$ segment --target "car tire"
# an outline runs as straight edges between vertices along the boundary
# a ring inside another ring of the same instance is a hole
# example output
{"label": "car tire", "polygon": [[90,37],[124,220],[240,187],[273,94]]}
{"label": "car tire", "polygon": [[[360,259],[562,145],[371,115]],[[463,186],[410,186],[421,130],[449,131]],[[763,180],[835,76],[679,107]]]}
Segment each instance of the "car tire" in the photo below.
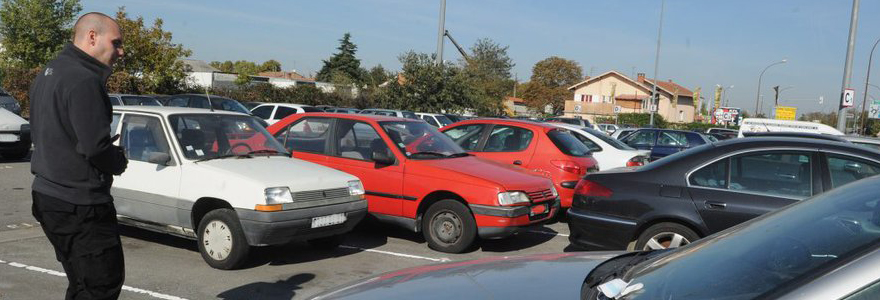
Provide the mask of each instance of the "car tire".
{"label": "car tire", "polygon": [[634,250],[638,251],[645,250],[653,250],[679,247],[695,241],[700,238],[698,234],[686,226],[677,223],[665,222],[656,224],[648,228],[640,234],[638,239],[635,244]]}
{"label": "car tire", "polygon": [[422,222],[422,232],[430,248],[440,252],[451,253],[461,253],[467,250],[475,241],[477,234],[476,222],[470,210],[463,204],[455,200],[447,199],[436,202],[429,207]]}
{"label": "car tire", "polygon": [[3,158],[11,160],[20,160],[24,158],[29,154],[30,150],[28,148],[27,150],[21,151],[4,152],[0,154]]}
{"label": "car tire", "polygon": [[246,260],[250,247],[247,242],[239,220],[234,210],[227,208],[222,209],[216,209],[209,212],[203,217],[199,223],[197,238],[199,250],[203,258],[207,264],[214,268],[225,270],[230,270],[240,268]]}
{"label": "car tire", "polygon": [[341,245],[344,240],[343,235],[335,235],[331,236],[309,240],[307,241],[309,245],[315,248],[322,250],[332,250],[337,248]]}

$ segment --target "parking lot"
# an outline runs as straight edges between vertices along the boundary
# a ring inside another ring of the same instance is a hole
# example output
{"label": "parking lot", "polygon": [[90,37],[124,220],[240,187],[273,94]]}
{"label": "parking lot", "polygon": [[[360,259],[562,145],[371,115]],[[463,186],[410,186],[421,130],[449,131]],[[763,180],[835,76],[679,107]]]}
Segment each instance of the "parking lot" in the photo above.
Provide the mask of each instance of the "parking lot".
{"label": "parking lot", "polygon": [[[434,251],[428,248],[421,234],[412,233],[394,226],[367,220],[347,235],[342,247],[332,251],[317,250],[303,243],[257,249],[245,269],[233,271],[223,271],[210,268],[202,259],[194,241],[123,226],[122,238],[126,263],[126,280],[121,299],[304,299],[325,289],[368,276],[399,269],[448,261],[464,260],[490,256],[506,256],[563,252],[568,246],[567,234],[568,229],[565,223],[555,223],[533,228],[510,239],[484,241],[478,249],[462,254],[449,254]],[[12,162],[2,161],[0,166],[0,204],[5,208],[0,220],[0,299],[57,299],[62,297],[67,283],[60,264],[55,259],[53,249],[30,214],[30,185],[32,180],[29,161]]]}

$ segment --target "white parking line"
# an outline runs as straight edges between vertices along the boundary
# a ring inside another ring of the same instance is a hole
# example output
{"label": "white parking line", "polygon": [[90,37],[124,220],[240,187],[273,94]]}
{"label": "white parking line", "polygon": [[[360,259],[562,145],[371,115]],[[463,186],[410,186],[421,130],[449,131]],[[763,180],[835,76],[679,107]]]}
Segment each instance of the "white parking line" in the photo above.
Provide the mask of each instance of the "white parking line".
{"label": "white parking line", "polygon": [[369,252],[377,253],[409,258],[427,260],[437,262],[447,262],[452,261],[448,258],[433,258],[401,253],[372,249],[368,249],[354,246],[340,245],[339,247],[341,248],[354,249],[362,251]]}
{"label": "white parking line", "polygon": [[528,230],[528,232],[541,234],[557,236],[565,237],[569,237],[569,234],[560,233],[554,232],[543,231],[537,230]]}
{"label": "white parking line", "polygon": [[[10,266],[24,269],[51,275],[62,277],[66,277],[66,273],[48,269],[47,269],[15,262],[8,262],[0,259],[0,264],[5,264]],[[142,289],[131,287],[132,286],[123,285],[122,290],[147,295],[155,298],[167,300],[188,300],[185,298],[183,298]]]}

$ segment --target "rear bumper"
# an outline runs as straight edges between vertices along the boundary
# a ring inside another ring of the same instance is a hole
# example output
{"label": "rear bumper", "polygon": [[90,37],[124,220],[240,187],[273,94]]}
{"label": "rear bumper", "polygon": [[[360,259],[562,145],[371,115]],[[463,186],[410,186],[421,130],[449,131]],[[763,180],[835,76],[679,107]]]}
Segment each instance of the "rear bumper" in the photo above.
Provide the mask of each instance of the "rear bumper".
{"label": "rear bumper", "polygon": [[[367,200],[358,200],[345,203],[276,212],[265,212],[237,209],[237,213],[249,244],[255,246],[284,244],[300,240],[307,240],[342,234],[351,230],[367,214]],[[311,229],[312,218],[329,215],[343,213],[346,217],[346,222],[339,224]]]}
{"label": "rear bumper", "polygon": [[[560,208],[560,203],[558,198],[552,201],[547,201],[527,206],[506,207],[478,205],[474,204],[469,205],[477,223],[478,231],[478,235],[484,239],[498,239],[508,237],[515,234],[524,228],[530,226],[543,223],[549,220],[559,212]],[[546,204],[546,212],[536,214],[532,213],[533,209]]]}
{"label": "rear bumper", "polygon": [[635,235],[637,228],[637,223],[631,220],[600,214],[588,212],[581,209],[571,208],[567,213],[570,232],[569,240],[574,245],[589,250],[625,250]]}

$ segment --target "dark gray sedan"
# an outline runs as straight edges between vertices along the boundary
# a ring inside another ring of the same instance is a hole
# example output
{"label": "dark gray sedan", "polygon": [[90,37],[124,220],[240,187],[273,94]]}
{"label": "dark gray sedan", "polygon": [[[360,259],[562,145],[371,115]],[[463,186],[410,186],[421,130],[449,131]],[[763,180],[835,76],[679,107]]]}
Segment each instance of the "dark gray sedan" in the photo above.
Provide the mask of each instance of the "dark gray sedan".
{"label": "dark gray sedan", "polygon": [[880,299],[880,188],[880,176],[874,176],[800,202],[676,249],[626,253],[615,256],[610,252],[553,254],[522,257],[499,257],[411,268],[367,278],[318,295],[314,299],[621,299]]}

